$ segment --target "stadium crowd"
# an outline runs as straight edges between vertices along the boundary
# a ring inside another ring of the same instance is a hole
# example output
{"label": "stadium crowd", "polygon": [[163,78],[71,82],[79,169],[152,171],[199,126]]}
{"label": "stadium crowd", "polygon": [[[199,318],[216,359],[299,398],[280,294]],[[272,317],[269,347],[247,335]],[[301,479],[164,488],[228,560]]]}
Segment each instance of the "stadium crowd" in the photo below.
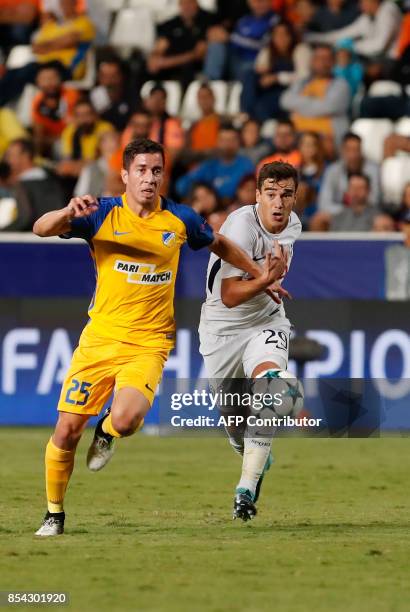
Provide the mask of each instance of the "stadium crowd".
{"label": "stadium crowd", "polygon": [[34,220],[45,212],[64,205],[73,194],[118,195],[124,191],[120,175],[122,151],[132,138],[149,137],[163,144],[167,155],[165,193],[194,207],[217,230],[232,210],[255,201],[256,171],[266,162],[283,159],[299,169],[300,184],[296,211],[308,231],[396,231],[410,223],[410,11],[410,1],[385,0],[202,0],[0,0],[0,231],[30,231]]}

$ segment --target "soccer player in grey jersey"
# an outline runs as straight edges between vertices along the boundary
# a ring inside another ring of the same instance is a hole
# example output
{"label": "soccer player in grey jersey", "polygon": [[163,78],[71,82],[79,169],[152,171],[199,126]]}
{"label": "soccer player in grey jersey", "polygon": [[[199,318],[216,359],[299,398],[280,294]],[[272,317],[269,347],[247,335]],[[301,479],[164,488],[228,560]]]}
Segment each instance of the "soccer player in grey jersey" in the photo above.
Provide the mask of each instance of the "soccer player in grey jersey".
{"label": "soccer player in grey jersey", "polygon": [[[289,342],[291,325],[286,316],[281,298],[288,295],[279,282],[270,287],[275,292],[275,301],[260,286],[256,280],[212,254],[209,261],[207,276],[207,296],[202,308],[199,330],[200,338],[200,351],[203,356],[208,377],[214,390],[231,392],[246,383],[234,379],[252,379],[265,376],[269,379],[275,369],[287,370]],[[282,161],[263,165],[258,177],[256,196],[256,204],[244,206],[229,215],[220,232],[234,241],[252,258],[263,266],[268,265],[271,255],[281,249],[286,258],[288,270],[292,259],[294,243],[301,233],[301,222],[292,210],[295,203],[298,180],[296,168]],[[226,427],[230,442],[235,451],[243,455],[241,477],[236,489],[234,504],[234,517],[246,520],[256,515],[256,503],[264,474],[272,461],[271,446],[274,429],[269,430],[267,434],[258,436],[254,429],[247,427],[245,418],[243,427]],[[241,411],[241,407],[220,406],[221,412],[234,415]]]}

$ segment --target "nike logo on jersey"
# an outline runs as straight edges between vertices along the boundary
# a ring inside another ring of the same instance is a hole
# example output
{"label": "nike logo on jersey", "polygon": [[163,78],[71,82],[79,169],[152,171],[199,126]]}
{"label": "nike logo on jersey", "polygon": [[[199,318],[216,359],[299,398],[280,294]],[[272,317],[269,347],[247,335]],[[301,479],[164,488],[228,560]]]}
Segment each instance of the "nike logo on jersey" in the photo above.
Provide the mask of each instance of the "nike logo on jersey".
{"label": "nike logo on jersey", "polygon": [[265,256],[261,256],[263,257],[255,257],[254,256],[253,261],[258,262],[256,261],[264,260],[265,258]]}
{"label": "nike logo on jersey", "polygon": [[130,231],[124,232],[120,232],[116,230],[115,229],[114,234],[115,236],[119,236],[129,234],[133,232]]}
{"label": "nike logo on jersey", "polygon": [[145,386],[147,389],[153,393],[155,392],[153,390],[146,382]]}

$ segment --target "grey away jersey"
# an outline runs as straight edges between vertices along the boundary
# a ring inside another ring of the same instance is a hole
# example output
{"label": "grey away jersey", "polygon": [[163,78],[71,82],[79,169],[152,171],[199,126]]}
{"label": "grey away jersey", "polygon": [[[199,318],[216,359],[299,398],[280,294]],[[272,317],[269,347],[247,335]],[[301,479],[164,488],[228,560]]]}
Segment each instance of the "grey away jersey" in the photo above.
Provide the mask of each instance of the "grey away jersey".
{"label": "grey away jersey", "polygon": [[[211,334],[220,335],[229,335],[242,332],[247,329],[266,325],[279,317],[285,317],[284,307],[275,303],[270,297],[263,293],[240,305],[230,309],[224,306],[221,299],[221,279],[237,276],[248,278],[247,274],[225,262],[212,253],[209,261],[207,273],[207,294],[206,301],[202,307],[200,325],[202,330]],[[258,204],[244,206],[230,214],[220,229],[220,233],[228,237],[237,244],[255,261],[262,265],[266,252],[273,252],[273,241],[277,239],[280,245],[284,246],[288,254],[288,270],[293,256],[293,244],[301,232],[301,222],[295,213],[291,213],[287,227],[280,233],[276,235],[270,233],[263,227],[258,214]]]}

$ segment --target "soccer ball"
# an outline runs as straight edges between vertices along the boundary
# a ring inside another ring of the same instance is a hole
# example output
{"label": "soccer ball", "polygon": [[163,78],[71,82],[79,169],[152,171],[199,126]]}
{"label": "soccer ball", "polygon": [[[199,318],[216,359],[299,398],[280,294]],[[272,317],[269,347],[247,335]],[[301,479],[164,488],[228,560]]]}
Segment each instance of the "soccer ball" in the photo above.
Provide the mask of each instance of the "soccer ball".
{"label": "soccer ball", "polygon": [[267,394],[270,396],[275,396],[275,400],[270,409],[279,417],[283,417],[288,416],[293,417],[297,417],[302,410],[304,405],[304,392],[302,384],[291,372],[284,370],[276,369],[272,369],[258,375],[252,385],[252,393]]}

